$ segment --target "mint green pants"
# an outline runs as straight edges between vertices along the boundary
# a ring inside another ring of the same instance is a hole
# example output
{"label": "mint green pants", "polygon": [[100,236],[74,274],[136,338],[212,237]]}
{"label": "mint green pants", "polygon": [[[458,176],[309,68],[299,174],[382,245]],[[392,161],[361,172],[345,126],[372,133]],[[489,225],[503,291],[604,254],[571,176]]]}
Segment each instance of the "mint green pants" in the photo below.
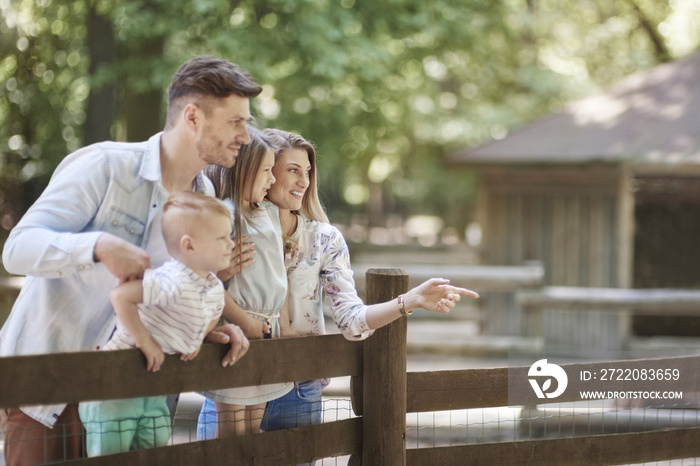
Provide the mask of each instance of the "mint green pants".
{"label": "mint green pants", "polygon": [[98,456],[134,450],[167,445],[171,432],[171,422],[170,411],[166,402],[167,396],[159,396],[118,400],[81,402],[79,406],[79,413],[87,434],[87,452],[89,457]]}

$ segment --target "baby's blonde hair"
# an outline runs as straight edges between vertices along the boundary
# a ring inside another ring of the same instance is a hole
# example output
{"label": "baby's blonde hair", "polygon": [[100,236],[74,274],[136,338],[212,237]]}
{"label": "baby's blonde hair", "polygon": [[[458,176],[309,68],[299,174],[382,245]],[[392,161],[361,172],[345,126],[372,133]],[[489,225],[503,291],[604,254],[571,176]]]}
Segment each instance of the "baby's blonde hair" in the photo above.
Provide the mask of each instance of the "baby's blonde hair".
{"label": "baby's blonde hair", "polygon": [[162,232],[168,252],[173,257],[179,256],[181,238],[185,235],[190,235],[208,218],[213,215],[222,215],[230,220],[231,213],[224,203],[217,198],[196,192],[180,191],[171,194],[163,207],[162,220]]}

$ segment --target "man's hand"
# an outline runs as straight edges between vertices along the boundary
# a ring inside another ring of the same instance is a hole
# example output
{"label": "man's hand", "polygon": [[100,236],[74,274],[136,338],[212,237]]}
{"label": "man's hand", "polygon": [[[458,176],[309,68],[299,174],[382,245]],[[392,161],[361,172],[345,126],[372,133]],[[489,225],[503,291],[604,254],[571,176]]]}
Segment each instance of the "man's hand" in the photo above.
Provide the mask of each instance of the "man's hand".
{"label": "man's hand", "polygon": [[144,250],[114,235],[107,233],[103,233],[98,239],[95,245],[93,254],[96,262],[102,262],[113,275],[119,279],[120,284],[128,281],[142,278],[145,270],[151,267],[150,258]]}
{"label": "man's hand", "polygon": [[217,276],[224,282],[228,280],[245,268],[251,265],[255,260],[253,256],[257,251],[254,249],[255,243],[251,242],[248,242],[249,236],[243,236],[240,241],[238,240],[234,240],[234,246],[232,250],[230,266],[218,272]]}
{"label": "man's hand", "polygon": [[227,324],[216,328],[206,336],[205,341],[210,343],[231,344],[231,348],[222,361],[222,366],[225,367],[232,365],[244,355],[249,350],[249,342],[239,327],[233,324]]}

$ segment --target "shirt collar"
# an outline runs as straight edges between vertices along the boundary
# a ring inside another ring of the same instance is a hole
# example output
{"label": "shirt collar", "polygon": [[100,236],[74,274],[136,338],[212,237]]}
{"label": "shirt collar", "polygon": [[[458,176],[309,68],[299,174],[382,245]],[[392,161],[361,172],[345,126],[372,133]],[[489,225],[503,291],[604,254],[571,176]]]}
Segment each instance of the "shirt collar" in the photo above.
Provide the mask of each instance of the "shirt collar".
{"label": "shirt collar", "polygon": [[221,282],[218,278],[215,273],[211,272],[205,277],[200,276],[193,270],[185,264],[177,259],[171,258],[168,262],[172,263],[172,266],[180,269],[190,276],[193,282],[210,287],[215,286]]}
{"label": "shirt collar", "polygon": [[160,149],[161,136],[164,133],[160,132],[151,137],[147,142],[143,158],[139,172],[139,175],[146,180],[151,181],[159,181],[161,178]]}

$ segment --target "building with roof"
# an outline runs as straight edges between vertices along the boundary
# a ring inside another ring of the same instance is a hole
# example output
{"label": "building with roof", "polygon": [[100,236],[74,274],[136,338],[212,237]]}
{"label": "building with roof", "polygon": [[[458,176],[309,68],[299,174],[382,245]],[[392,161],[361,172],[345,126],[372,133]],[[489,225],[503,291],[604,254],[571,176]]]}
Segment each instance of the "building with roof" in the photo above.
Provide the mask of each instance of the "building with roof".
{"label": "building with roof", "polygon": [[[481,225],[483,242],[482,263],[489,265],[520,265],[529,260],[540,260],[546,269],[545,285],[636,288],[700,288],[700,249],[695,244],[700,229],[700,52],[689,57],[629,76],[608,92],[570,103],[562,111],[511,132],[507,137],[453,155],[451,163],[478,170],[480,181],[477,220]],[[700,335],[700,319],[692,317],[633,317],[612,312],[566,312],[548,311],[543,322],[545,340],[550,347],[624,349],[630,335]],[[484,333],[513,335],[532,334],[537,323],[522,315],[510,296],[492,296],[486,303]]]}

